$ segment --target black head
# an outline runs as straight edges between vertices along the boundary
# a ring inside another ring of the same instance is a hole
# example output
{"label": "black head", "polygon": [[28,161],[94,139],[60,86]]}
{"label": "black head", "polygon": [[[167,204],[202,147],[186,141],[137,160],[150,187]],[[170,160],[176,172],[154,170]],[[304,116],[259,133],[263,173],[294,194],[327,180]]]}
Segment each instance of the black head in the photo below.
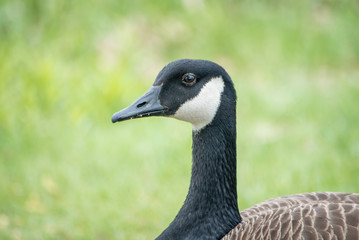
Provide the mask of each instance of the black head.
{"label": "black head", "polygon": [[130,106],[114,114],[112,118],[112,122],[116,122],[134,118],[153,116],[169,116],[192,123],[194,129],[201,129],[213,120],[221,103],[222,95],[226,95],[227,98],[232,98],[235,102],[236,96],[232,82],[229,76],[223,68],[217,64],[209,61],[203,60],[182,59],[171,62],[160,71],[152,87],[141,97]]}

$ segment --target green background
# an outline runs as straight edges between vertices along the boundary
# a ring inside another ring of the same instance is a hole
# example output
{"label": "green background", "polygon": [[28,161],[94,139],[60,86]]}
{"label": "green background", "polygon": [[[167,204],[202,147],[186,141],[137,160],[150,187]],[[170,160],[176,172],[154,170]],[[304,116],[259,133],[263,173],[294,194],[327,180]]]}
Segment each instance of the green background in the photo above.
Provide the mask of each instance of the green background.
{"label": "green background", "polygon": [[167,118],[149,118],[114,124],[110,122],[112,114],[131,103],[148,89],[163,66],[173,60],[183,58],[198,58],[212,60],[223,66],[233,78],[238,94],[238,175],[239,207],[243,209],[269,198],[302,192],[325,191],[359,192],[359,1],[224,1],[186,0],[180,1],[94,0],[61,1],[57,0],[1,0],[0,8],[0,239],[153,239],[170,223],[182,204],[189,186],[191,162],[191,124]]}

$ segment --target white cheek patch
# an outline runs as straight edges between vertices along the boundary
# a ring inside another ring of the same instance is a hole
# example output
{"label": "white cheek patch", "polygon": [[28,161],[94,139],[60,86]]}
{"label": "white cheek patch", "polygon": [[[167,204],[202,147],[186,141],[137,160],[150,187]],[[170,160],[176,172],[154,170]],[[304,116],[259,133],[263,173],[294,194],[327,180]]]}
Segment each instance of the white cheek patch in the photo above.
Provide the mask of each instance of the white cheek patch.
{"label": "white cheek patch", "polygon": [[224,84],[223,80],[221,76],[214,78],[204,85],[198,95],[182,104],[173,116],[174,118],[192,123],[193,127],[193,130],[197,131],[201,129],[210,123],[211,123],[216,114],[220,104],[221,99],[221,95],[224,89]]}

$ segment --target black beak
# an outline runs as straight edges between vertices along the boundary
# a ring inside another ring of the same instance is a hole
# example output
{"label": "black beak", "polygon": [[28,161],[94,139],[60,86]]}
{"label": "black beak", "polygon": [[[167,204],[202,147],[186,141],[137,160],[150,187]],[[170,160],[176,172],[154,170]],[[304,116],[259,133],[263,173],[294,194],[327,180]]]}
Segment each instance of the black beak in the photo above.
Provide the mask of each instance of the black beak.
{"label": "black beak", "polygon": [[141,97],[128,107],[116,113],[112,117],[112,121],[113,123],[130,119],[137,118],[152,116],[163,116],[167,109],[167,107],[162,106],[159,102],[159,96],[161,89],[162,85],[160,86],[153,86]]}

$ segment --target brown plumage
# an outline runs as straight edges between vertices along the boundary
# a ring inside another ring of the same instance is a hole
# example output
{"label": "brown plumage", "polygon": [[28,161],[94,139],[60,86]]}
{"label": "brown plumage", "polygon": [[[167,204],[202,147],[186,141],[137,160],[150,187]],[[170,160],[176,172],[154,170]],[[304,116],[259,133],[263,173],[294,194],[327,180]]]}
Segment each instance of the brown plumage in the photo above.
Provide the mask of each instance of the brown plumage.
{"label": "brown plumage", "polygon": [[242,222],[229,232],[222,240],[251,240],[290,239],[294,240],[301,239],[315,240],[316,239],[333,239],[359,240],[359,194],[349,193],[315,192],[280,197],[268,200],[258,204],[241,212]]}

